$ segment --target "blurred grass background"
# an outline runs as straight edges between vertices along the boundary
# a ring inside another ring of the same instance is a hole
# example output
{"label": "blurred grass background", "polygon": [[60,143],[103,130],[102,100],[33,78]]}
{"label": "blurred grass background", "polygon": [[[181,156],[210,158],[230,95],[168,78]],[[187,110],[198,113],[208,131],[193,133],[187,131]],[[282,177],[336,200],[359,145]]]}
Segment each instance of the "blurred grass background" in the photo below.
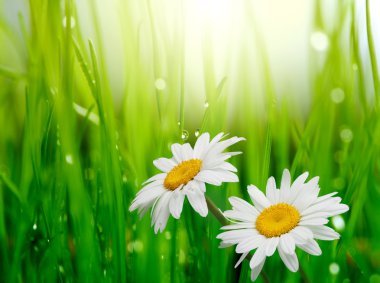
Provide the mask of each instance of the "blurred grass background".
{"label": "blurred grass background", "polygon": [[[301,54],[300,61],[285,60],[279,71],[273,68],[273,45],[266,45],[270,30],[260,27],[255,9],[257,2],[231,1],[187,1],[112,1],[114,9],[94,1],[53,1],[41,0],[13,2],[2,0],[0,4],[0,221],[0,282],[250,282],[248,262],[233,270],[237,258],[232,248],[220,250],[216,238],[221,225],[210,215],[205,219],[194,213],[186,201],[180,221],[170,220],[164,234],[154,235],[148,214],[140,222],[137,215],[127,212],[131,201],[143,181],[156,172],[152,164],[153,159],[170,155],[170,144],[177,142],[193,142],[200,133],[206,131],[214,135],[221,131],[246,137],[247,141],[234,147],[245,153],[231,160],[239,168],[240,184],[227,184],[220,188],[208,186],[207,195],[223,210],[228,208],[227,197],[235,195],[247,198],[246,185],[252,183],[264,189],[267,178],[272,175],[279,179],[284,168],[290,168],[293,178],[305,170],[320,177],[321,194],[337,191],[351,210],[340,218],[333,219],[332,224],[343,236],[339,242],[320,242],[323,252],[319,258],[299,253],[302,272],[290,273],[276,255],[268,260],[264,269],[272,282],[380,282],[380,173],[379,169],[380,122],[379,118],[380,88],[375,34],[371,19],[379,16],[378,10],[370,8],[370,1],[336,1],[332,17],[329,1],[307,1],[310,7],[303,30],[309,36],[300,42],[301,49],[290,50],[293,55]],[[283,11],[284,3],[272,1],[280,6],[271,8],[276,17],[281,15],[276,8],[291,20],[298,15],[294,5]],[[276,41],[278,49],[289,48],[293,29]],[[104,23],[119,27],[117,33]],[[284,23],[274,21],[273,25],[280,26]],[[196,43],[191,34],[199,37]],[[215,30],[223,22],[223,29]]]}

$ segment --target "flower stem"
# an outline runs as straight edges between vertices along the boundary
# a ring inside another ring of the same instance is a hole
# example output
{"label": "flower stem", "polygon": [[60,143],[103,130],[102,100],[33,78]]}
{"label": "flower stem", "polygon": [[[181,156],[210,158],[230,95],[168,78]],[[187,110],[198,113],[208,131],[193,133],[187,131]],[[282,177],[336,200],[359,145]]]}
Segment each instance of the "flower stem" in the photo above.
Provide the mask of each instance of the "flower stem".
{"label": "flower stem", "polygon": [[[216,219],[224,226],[229,224],[227,220],[224,216],[220,209],[215,205],[213,201],[206,196],[206,200],[208,208]],[[261,275],[265,283],[270,283],[269,279],[267,275],[264,271],[261,271]],[[252,257],[249,253],[245,259],[249,261]]]}
{"label": "flower stem", "polygon": [[206,196],[206,200],[208,208],[214,216],[223,226],[228,224],[228,222],[227,220],[222,213],[218,207],[214,204],[212,200],[207,197]]}

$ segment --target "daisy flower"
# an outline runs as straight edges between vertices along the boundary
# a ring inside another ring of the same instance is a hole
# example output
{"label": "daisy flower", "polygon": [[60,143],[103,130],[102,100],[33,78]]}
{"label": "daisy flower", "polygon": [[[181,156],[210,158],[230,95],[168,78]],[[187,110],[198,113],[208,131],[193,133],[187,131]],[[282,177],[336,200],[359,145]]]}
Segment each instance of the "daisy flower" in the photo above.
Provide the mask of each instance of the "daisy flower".
{"label": "daisy flower", "polygon": [[183,144],[172,144],[171,149],[173,156],[172,158],[160,158],[153,161],[154,166],[163,172],[152,177],[142,185],[146,185],[138,192],[129,209],[131,211],[138,209],[141,218],[149,208],[153,207],[151,215],[155,233],[159,231],[163,231],[166,225],[170,214],[175,218],[179,220],[182,210],[185,195],[194,209],[194,210],[204,217],[208,214],[208,209],[205,197],[206,183],[219,186],[224,182],[238,182],[238,178],[236,174],[237,169],[225,160],[242,152],[222,152],[228,147],[244,139],[240,137],[234,137],[224,140],[225,136],[223,133],[219,133],[210,142],[210,137],[209,133],[204,133],[196,141],[194,148],[191,147],[189,143]]}
{"label": "daisy flower", "polygon": [[339,239],[339,234],[329,227],[325,226],[328,222],[327,218],[344,213],[349,210],[348,206],[341,203],[341,197],[334,197],[337,192],[318,197],[320,189],[318,185],[319,177],[315,177],[306,183],[308,172],[301,174],[291,185],[290,172],[285,168],[282,178],[280,189],[276,188],[275,178],[269,177],[266,188],[266,195],[253,185],[248,186],[248,192],[254,205],[250,204],[244,200],[236,197],[229,198],[233,210],[223,212],[226,217],[234,220],[235,224],[222,227],[225,231],[216,237],[222,240],[221,247],[227,247],[237,244],[235,252],[242,254],[235,267],[241,263],[251,250],[256,250],[250,261],[251,275],[252,281],[256,280],[264,265],[266,257],[272,256],[277,249],[282,260],[288,269],[294,273],[298,270],[299,264],[295,249],[297,247],[312,255],[321,255],[322,251],[315,240],[332,240]]}

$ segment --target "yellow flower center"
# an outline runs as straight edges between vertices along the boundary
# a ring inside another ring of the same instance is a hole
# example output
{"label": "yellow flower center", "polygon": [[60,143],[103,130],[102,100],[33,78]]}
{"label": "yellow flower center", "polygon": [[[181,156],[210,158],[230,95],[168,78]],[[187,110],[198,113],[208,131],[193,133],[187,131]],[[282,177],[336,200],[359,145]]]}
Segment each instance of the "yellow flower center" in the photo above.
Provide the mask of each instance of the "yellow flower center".
{"label": "yellow flower center", "polygon": [[164,187],[169,190],[173,190],[177,189],[180,185],[185,185],[195,177],[200,171],[202,163],[202,161],[198,159],[191,159],[182,162],[172,169],[167,175],[164,181]]}
{"label": "yellow flower center", "polygon": [[294,206],[284,203],[280,203],[275,205],[270,206],[263,210],[256,220],[256,227],[257,231],[268,238],[273,237],[277,237],[283,234],[287,233],[297,226],[299,222],[301,217],[299,212]]}

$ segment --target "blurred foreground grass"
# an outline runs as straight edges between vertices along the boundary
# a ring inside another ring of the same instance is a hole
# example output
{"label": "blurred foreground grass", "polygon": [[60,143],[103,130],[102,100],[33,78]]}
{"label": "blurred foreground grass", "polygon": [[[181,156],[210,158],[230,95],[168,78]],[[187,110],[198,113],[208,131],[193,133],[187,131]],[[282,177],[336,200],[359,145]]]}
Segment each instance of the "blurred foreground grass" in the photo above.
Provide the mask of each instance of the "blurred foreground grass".
{"label": "blurred foreground grass", "polygon": [[[210,47],[204,46],[204,71],[205,105],[200,109],[192,108],[185,76],[185,61],[181,35],[165,45],[160,35],[150,1],[143,1],[150,27],[151,42],[142,48],[139,27],[131,20],[136,3],[128,1],[118,3],[126,18],[122,20],[124,36],[125,82],[121,102],[114,103],[111,83],[104,54],[101,29],[98,22],[96,5],[88,2],[96,35],[89,40],[82,35],[78,19],[83,16],[76,10],[75,2],[36,0],[25,4],[28,9],[27,16],[20,13],[17,27],[8,23],[4,17],[6,10],[0,13],[0,195],[0,282],[249,282],[249,267],[246,262],[241,269],[232,269],[236,259],[233,249],[220,250],[215,237],[221,225],[210,216],[204,219],[192,212],[187,202],[180,221],[170,220],[164,234],[154,235],[148,214],[140,223],[137,216],[128,212],[130,202],[143,181],[156,172],[151,161],[161,156],[168,156],[170,143],[188,141],[193,143],[199,132],[206,131],[215,134],[221,131],[246,137],[247,141],[238,146],[245,154],[232,159],[239,170],[241,184],[228,184],[221,188],[208,187],[207,194],[223,210],[227,208],[227,197],[233,195],[247,197],[246,185],[252,183],[263,188],[268,176],[279,177],[285,167],[290,168],[293,176],[305,171],[320,176],[321,194],[337,191],[351,208],[349,212],[331,223],[343,234],[339,242],[320,243],[324,254],[318,258],[299,253],[303,273],[293,274],[286,270],[277,255],[268,260],[265,269],[272,282],[380,282],[380,159],[379,80],[374,49],[369,24],[364,51],[358,39],[365,32],[357,27],[353,16],[357,8],[352,1],[341,1],[336,15],[338,23],[332,31],[326,33],[320,2],[315,5],[314,29],[322,40],[328,40],[328,47],[322,54],[312,48],[310,54],[310,93],[311,101],[306,112],[289,95],[278,99],[264,49],[260,49],[262,61],[257,63],[261,71],[262,96],[255,96],[248,65],[244,63],[244,52],[237,58],[228,58],[241,62],[233,81],[227,76],[217,82]],[[144,56],[145,48],[151,51],[148,61]],[[252,26],[252,37],[259,38]],[[226,87],[233,82],[234,89]]]}

